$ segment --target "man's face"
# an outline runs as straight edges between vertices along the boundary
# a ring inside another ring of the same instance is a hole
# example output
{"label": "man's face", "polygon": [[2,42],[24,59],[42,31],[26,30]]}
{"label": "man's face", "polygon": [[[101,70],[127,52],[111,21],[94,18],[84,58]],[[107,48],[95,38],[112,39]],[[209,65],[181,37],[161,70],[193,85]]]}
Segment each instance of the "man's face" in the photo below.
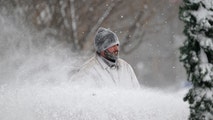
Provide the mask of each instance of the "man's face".
{"label": "man's face", "polygon": [[114,62],[118,59],[119,53],[119,45],[117,44],[113,46],[108,48],[108,49],[105,50],[101,52],[101,55],[107,59],[113,62]]}

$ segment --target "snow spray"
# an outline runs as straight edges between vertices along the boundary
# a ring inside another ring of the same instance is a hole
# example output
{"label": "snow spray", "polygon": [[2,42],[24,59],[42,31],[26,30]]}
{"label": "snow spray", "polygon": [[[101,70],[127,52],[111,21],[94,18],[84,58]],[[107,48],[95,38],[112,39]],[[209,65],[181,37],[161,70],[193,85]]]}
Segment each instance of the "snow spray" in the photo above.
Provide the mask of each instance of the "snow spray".
{"label": "snow spray", "polygon": [[75,66],[78,62],[80,57],[71,52],[69,48],[66,44],[58,42],[55,38],[45,37],[45,34],[41,32],[36,32],[28,28],[24,27],[23,23],[17,23],[13,19],[0,15],[0,65],[0,119],[3,120],[82,120],[80,119],[89,120],[114,120],[112,119],[121,120],[182,120],[187,119],[189,113],[187,104],[182,101],[185,92],[178,92],[168,93],[143,88],[140,90],[133,90],[110,88],[86,88],[73,86],[69,81],[70,76],[72,76]]}

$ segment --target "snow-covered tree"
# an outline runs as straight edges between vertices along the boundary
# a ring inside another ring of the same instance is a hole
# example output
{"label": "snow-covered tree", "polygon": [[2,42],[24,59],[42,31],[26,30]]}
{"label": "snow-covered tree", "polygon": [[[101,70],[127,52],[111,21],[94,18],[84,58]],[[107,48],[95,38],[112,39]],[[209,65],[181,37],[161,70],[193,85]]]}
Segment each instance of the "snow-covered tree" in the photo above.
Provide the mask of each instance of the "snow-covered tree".
{"label": "snow-covered tree", "polygon": [[187,80],[192,83],[192,87],[184,98],[184,101],[188,101],[190,105],[190,113],[189,120],[213,120],[213,0],[183,0],[183,3],[180,8],[179,15],[180,19],[185,23],[184,33],[186,37],[184,44],[180,49],[181,56],[180,57],[180,61],[183,62],[185,68],[188,76]]}

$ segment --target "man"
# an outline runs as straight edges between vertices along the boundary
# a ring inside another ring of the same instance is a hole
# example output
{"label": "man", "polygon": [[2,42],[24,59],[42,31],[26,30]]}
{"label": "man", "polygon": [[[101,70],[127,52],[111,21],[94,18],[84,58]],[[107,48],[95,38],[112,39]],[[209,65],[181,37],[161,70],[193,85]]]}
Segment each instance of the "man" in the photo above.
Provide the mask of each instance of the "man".
{"label": "man", "polygon": [[96,34],[94,43],[95,47],[96,53],[91,59],[87,61],[73,78],[73,81],[84,84],[97,87],[112,87],[133,88],[139,88],[140,86],[134,72],[132,68],[128,63],[123,60],[119,58],[119,41],[117,35],[113,32],[107,29],[100,27],[102,28],[99,28]]}

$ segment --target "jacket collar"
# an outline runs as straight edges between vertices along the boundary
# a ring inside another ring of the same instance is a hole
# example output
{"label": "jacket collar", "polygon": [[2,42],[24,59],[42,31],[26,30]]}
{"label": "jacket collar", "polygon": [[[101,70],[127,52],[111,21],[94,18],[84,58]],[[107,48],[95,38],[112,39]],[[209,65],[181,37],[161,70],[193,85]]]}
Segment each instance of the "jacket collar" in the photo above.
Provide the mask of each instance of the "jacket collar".
{"label": "jacket collar", "polygon": [[111,67],[106,63],[109,62],[109,64],[112,64],[110,63],[111,62],[106,59],[96,54],[96,58],[98,62],[99,62],[102,67],[102,68],[106,69],[111,68],[118,68],[118,62],[114,63],[111,63],[114,64],[115,64],[114,67]]}

